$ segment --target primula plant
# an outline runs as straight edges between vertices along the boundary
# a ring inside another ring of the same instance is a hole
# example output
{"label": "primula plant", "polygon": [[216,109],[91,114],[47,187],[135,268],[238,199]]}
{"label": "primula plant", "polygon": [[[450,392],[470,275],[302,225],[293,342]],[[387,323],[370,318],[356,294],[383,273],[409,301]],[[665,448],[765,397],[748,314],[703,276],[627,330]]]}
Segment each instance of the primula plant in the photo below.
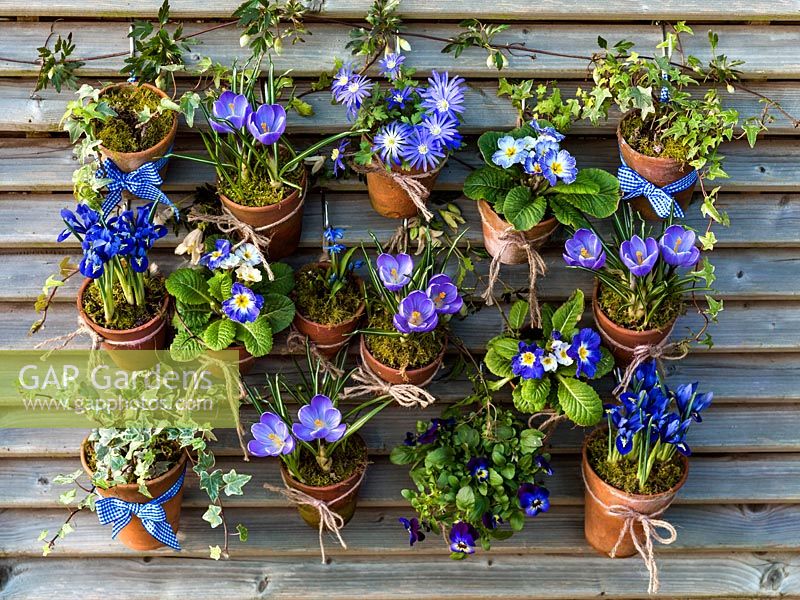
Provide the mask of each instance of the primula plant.
{"label": "primula plant", "polygon": [[555,309],[546,304],[542,310],[542,329],[540,335],[530,335],[524,328],[529,309],[526,301],[518,301],[511,307],[507,321],[507,331],[488,342],[485,363],[490,372],[502,379],[491,383],[493,390],[511,383],[513,402],[517,409],[526,413],[535,413],[550,410],[557,414],[564,414],[576,424],[584,426],[596,424],[602,416],[602,401],[590,382],[607,374],[613,369],[614,361],[610,353],[602,347],[600,335],[591,328],[576,328],[584,309],[584,296],[581,290],[576,290],[565,304]]}
{"label": "primula plant", "polygon": [[[340,65],[334,76],[331,91],[334,101],[346,106],[348,119],[353,122],[353,130],[367,134],[354,154],[356,163],[366,165],[378,159],[388,169],[396,167],[426,171],[438,168],[453,151],[461,147],[462,139],[458,131],[461,116],[465,109],[463,104],[466,87],[462,78],[434,71],[424,86],[413,78],[414,70],[404,65],[406,57],[398,51],[390,53],[387,48],[385,55],[378,62],[380,72],[388,82],[383,87],[356,70],[352,64]],[[344,144],[333,150],[334,174],[339,175],[346,167],[341,159],[347,149]]]}
{"label": "primula plant", "polygon": [[470,199],[487,201],[496,213],[512,224],[516,231],[527,231],[548,217],[554,216],[562,224],[573,225],[581,221],[582,213],[598,218],[608,217],[616,210],[619,200],[619,182],[613,175],[598,169],[578,169],[576,159],[560,145],[565,136],[545,121],[533,121],[509,132],[486,132],[479,138],[478,146],[486,164],[469,174],[464,185],[464,192]]}
{"label": "primula plant", "polygon": [[441,417],[427,422],[418,422],[416,432],[408,432],[404,444],[393,449],[390,457],[394,464],[410,465],[410,475],[417,489],[403,489],[402,496],[409,501],[417,516],[399,520],[408,533],[410,546],[425,539],[427,532],[446,539],[452,558],[461,559],[474,552],[477,545],[488,551],[493,540],[503,540],[523,529],[526,519],[547,511],[550,505],[549,492],[542,484],[542,476],[552,474],[548,454],[542,452],[544,434],[537,429],[531,428],[512,411],[491,405],[488,390],[470,397],[445,411]]}
{"label": "primula plant", "polygon": [[682,474],[680,464],[676,459],[676,452],[688,457],[692,453],[685,439],[692,422],[702,422],[701,414],[712,402],[714,392],[698,393],[698,382],[681,385],[672,390],[661,381],[654,359],[641,364],[633,376],[631,391],[621,394],[619,404],[605,406],[608,423],[607,444],[602,435],[597,437],[596,450],[605,449],[603,454],[596,452],[594,468],[609,484],[630,493],[657,493],[673,487]]}
{"label": "primula plant", "polygon": [[[660,225],[660,234],[654,234],[652,228],[627,205],[614,218],[614,238],[610,241],[604,240],[596,231],[586,228],[580,229],[566,242],[563,257],[568,266],[588,271],[595,275],[600,283],[599,303],[604,312],[618,325],[637,330],[659,329],[669,324],[682,312],[685,294],[708,290],[714,279],[714,268],[706,257],[700,260],[701,253],[696,244],[697,235],[692,229],[666,221]],[[722,307],[722,301],[707,295],[707,315],[714,320]]]}
{"label": "primula plant", "polygon": [[294,318],[295,308],[288,296],[295,284],[291,268],[281,263],[270,264],[275,280],[269,280],[264,272],[261,255],[254,245],[246,243],[233,247],[228,240],[221,238],[206,241],[212,248],[200,257],[200,268],[187,267],[176,270],[167,278],[166,287],[177,302],[173,324],[177,332],[170,348],[172,355],[178,360],[192,360],[207,350],[218,351],[236,344],[243,345],[248,352],[257,358],[271,352],[274,335],[288,327]]}

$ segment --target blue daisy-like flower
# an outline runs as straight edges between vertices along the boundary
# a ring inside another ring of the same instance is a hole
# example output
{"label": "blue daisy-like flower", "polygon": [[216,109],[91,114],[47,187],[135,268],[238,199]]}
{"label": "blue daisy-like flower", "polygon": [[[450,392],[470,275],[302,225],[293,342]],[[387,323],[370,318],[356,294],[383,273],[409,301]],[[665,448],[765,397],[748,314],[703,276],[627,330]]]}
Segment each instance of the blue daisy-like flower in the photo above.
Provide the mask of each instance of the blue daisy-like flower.
{"label": "blue daisy-like flower", "polygon": [[394,87],[387,97],[387,106],[391,109],[396,108],[402,110],[410,99],[413,91],[413,87],[406,87],[401,89]]}
{"label": "blue daisy-like flower", "polygon": [[402,158],[409,163],[411,168],[427,171],[436,167],[445,155],[442,144],[430,134],[428,130],[420,126],[413,128],[413,129],[407,145],[402,153]]}
{"label": "blue daisy-like flower", "polygon": [[428,87],[419,91],[422,101],[422,106],[425,110],[439,114],[449,114],[453,116],[464,111],[464,94],[466,87],[463,78],[455,77],[451,79],[448,72],[440,73],[434,70],[428,81]]}
{"label": "blue daisy-like flower", "polygon": [[404,55],[397,53],[390,53],[378,62],[380,69],[380,73],[391,80],[397,79],[400,75],[401,67],[406,58]]}
{"label": "blue daisy-like flower", "polygon": [[379,152],[382,161],[387,164],[400,164],[403,153],[407,148],[412,135],[412,129],[407,125],[398,121],[395,121],[383,127],[374,137],[373,142],[373,151]]}
{"label": "blue daisy-like flower", "polygon": [[449,149],[454,150],[460,147],[462,142],[462,138],[458,131],[459,121],[453,117],[447,114],[433,114],[431,115],[426,115],[421,122],[421,126],[427,130],[432,137]]}

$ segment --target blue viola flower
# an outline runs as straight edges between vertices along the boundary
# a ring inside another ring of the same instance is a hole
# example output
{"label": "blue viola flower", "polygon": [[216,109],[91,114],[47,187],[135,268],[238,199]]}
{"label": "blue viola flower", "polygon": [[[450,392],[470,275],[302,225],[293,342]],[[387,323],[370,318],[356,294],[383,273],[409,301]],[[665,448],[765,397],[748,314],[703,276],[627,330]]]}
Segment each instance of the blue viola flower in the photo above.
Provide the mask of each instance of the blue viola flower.
{"label": "blue viola flower", "polygon": [[440,429],[447,429],[452,428],[455,424],[455,418],[450,418],[446,419],[434,418],[426,431],[417,437],[417,443],[424,445],[432,443],[436,441]]}
{"label": "blue viola flower", "polygon": [[410,86],[402,88],[393,88],[387,97],[387,105],[390,110],[396,108],[401,110],[405,108],[406,103],[410,100],[414,88]]}
{"label": "blue viola flower", "polygon": [[488,480],[490,463],[487,457],[474,457],[469,460],[467,464],[467,469],[473,477],[475,477],[477,481],[484,482]]}
{"label": "blue viola flower", "polygon": [[347,425],[341,423],[342,417],[341,412],[335,407],[328,396],[318,394],[312,398],[310,403],[300,408],[298,415],[299,423],[292,424],[292,432],[298,439],[308,442],[323,439],[330,443],[336,442],[344,436]]}
{"label": "blue viola flower", "polygon": [[464,522],[458,522],[453,525],[449,533],[450,547],[451,552],[462,554],[472,554],[475,550],[476,541],[479,537],[477,530],[471,524]]}
{"label": "blue viola flower", "polygon": [[385,288],[393,293],[401,290],[410,282],[413,269],[413,261],[410,255],[404,253],[400,253],[394,256],[383,252],[376,260],[377,273]]}
{"label": "blue viola flower", "polygon": [[276,143],[284,132],[286,127],[286,113],[284,108],[279,104],[264,104],[255,111],[250,114],[247,123],[248,130],[254,138],[264,145],[270,145]]}
{"label": "blue viola flower", "polygon": [[442,144],[435,138],[430,133],[427,129],[421,126],[417,126],[412,128],[406,145],[401,151],[402,158],[409,163],[410,168],[425,171],[435,168],[444,157],[445,153]]}
{"label": "blue viola flower", "polygon": [[232,320],[241,323],[246,323],[255,321],[258,317],[264,302],[263,296],[255,293],[241,283],[235,282],[232,287],[231,297],[223,302],[222,307],[223,312]]}
{"label": "blue viola flower", "polygon": [[536,464],[547,476],[552,476],[554,472],[550,463],[541,455],[537,455],[534,460],[534,464]]}
{"label": "blue viola flower", "polygon": [[459,312],[463,305],[463,300],[459,293],[457,288],[446,274],[441,274],[432,277],[426,290],[426,293],[433,302],[437,313],[442,314],[454,314]]}
{"label": "blue viola flower", "polygon": [[428,81],[428,87],[420,90],[419,94],[423,101],[421,105],[427,111],[442,114],[449,114],[453,116],[457,113],[462,113],[465,109],[463,105],[465,88],[463,78],[457,77],[450,79],[449,72],[439,73],[434,70]]}
{"label": "blue viola flower", "polygon": [[524,140],[514,138],[510,136],[503,136],[498,141],[498,149],[492,156],[492,161],[497,165],[507,169],[518,163],[525,161],[527,153]]}
{"label": "blue viola flower", "polygon": [[694,231],[685,228],[679,225],[670,225],[665,231],[659,243],[662,257],[667,264],[677,267],[692,267],[698,262],[700,255],[700,251],[695,245],[696,235]]}
{"label": "blue viola flower", "polygon": [[530,483],[524,483],[518,489],[517,494],[520,508],[524,511],[527,516],[534,517],[543,512],[548,511],[550,506],[549,497],[549,490],[543,487]]}
{"label": "blue viola flower", "polygon": [[378,62],[380,74],[391,80],[397,79],[399,77],[401,70],[401,66],[406,58],[404,55],[397,53],[390,53]]}
{"label": "blue viola flower", "polygon": [[396,330],[403,334],[431,332],[438,326],[438,314],[433,301],[422,290],[414,290],[398,304],[398,311],[393,318],[393,324]]}
{"label": "blue viola flower", "polygon": [[548,136],[553,138],[558,142],[562,141],[566,137],[554,128],[548,126],[542,127],[536,119],[535,119],[530,122],[531,126],[536,132],[539,136]]}
{"label": "blue viola flower", "polygon": [[482,515],[481,520],[484,527],[488,529],[493,530],[503,523],[503,519],[498,515],[488,512],[487,512]]}
{"label": "blue viola flower", "polygon": [[405,438],[403,442],[404,446],[414,447],[417,443],[417,437],[414,433],[410,432],[406,432]]}
{"label": "blue viola flower", "polygon": [[208,120],[212,129],[218,133],[231,133],[235,130],[239,130],[243,128],[249,119],[252,109],[247,99],[244,95],[234,93],[230,91],[225,91],[220,96],[212,105],[212,118]]}
{"label": "blue viola flower", "polygon": [[516,375],[524,379],[541,379],[544,375],[544,367],[541,362],[545,351],[534,343],[529,345],[520,340],[518,348],[518,352],[512,359],[512,372]]}
{"label": "blue viola flower", "polygon": [[291,454],[295,448],[295,440],[285,422],[277,415],[270,412],[262,414],[259,421],[251,426],[251,432],[254,439],[248,442],[248,451],[255,456],[263,457],[284,455]]}
{"label": "blue viola flower", "polygon": [[402,517],[398,519],[409,534],[409,545],[412,546],[417,542],[425,541],[425,533],[421,531],[419,522],[416,517],[408,519]]}
{"label": "blue viola flower", "polygon": [[702,422],[701,412],[707,408],[711,403],[713,399],[713,392],[709,392],[702,394],[697,394],[698,382],[690,384],[681,385],[675,390],[674,395],[679,410],[684,419],[694,419],[697,423]]}
{"label": "blue viola flower", "polygon": [[198,263],[212,270],[220,268],[227,268],[229,263],[231,262],[231,245],[229,241],[222,239],[216,239],[214,250],[203,255]]}
{"label": "blue viola flower", "polygon": [[560,178],[564,183],[570,184],[574,182],[577,176],[576,160],[567,150],[555,150],[551,149],[544,153],[540,161],[543,176],[547,179],[551,186],[555,186]]}
{"label": "blue viola flower", "polygon": [[645,240],[635,234],[630,240],[623,241],[620,245],[619,255],[622,261],[632,274],[638,277],[643,277],[650,273],[654,267],[659,256],[659,249],[657,241],[653,238],[649,237]]}
{"label": "blue viola flower", "polygon": [[582,267],[593,270],[599,270],[606,264],[606,255],[602,245],[598,236],[588,229],[583,228],[576,231],[572,238],[568,239],[565,244],[565,250],[562,255],[567,265],[571,267]]}
{"label": "blue viola flower", "polygon": [[382,161],[387,164],[400,164],[402,156],[408,148],[412,138],[413,131],[411,127],[398,121],[394,121],[380,129],[373,139],[373,151],[379,152]]}
{"label": "blue viola flower", "polygon": [[335,177],[339,177],[346,169],[346,165],[344,161],[346,151],[350,142],[347,138],[341,140],[337,146],[331,151],[331,159],[333,162],[333,172]]}
{"label": "blue viola flower", "polygon": [[446,114],[434,114],[424,116],[420,125],[426,129],[432,138],[436,140],[449,149],[454,150],[461,146],[462,139],[457,129],[459,125],[458,120],[451,116]]}
{"label": "blue viola flower", "polygon": [[594,376],[599,362],[601,358],[601,353],[600,349],[601,341],[599,334],[590,328],[583,328],[574,337],[567,352],[568,356],[576,362],[576,377],[580,377],[582,374],[590,378]]}
{"label": "blue viola flower", "polygon": [[350,120],[354,119],[364,100],[370,96],[371,90],[374,85],[369,79],[362,75],[354,74],[350,78],[346,86],[340,89],[335,96],[335,99],[347,107],[347,115]]}
{"label": "blue viola flower", "polygon": [[57,241],[62,242],[72,234],[83,235],[95,225],[99,222],[100,214],[84,203],[78,203],[74,212],[67,209],[62,209],[60,213],[62,219],[67,226],[58,236]]}

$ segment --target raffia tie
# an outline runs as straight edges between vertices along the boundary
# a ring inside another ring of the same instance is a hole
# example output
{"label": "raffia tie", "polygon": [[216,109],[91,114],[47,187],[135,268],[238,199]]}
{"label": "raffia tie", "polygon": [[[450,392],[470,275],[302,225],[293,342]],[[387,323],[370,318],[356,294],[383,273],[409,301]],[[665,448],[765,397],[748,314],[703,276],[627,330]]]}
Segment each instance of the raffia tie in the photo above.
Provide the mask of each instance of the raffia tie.
{"label": "raffia tie", "polygon": [[501,259],[506,250],[511,247],[521,247],[525,250],[529,267],[529,290],[528,299],[533,327],[539,327],[541,320],[541,314],[536,293],[536,284],[538,276],[546,274],[547,268],[545,263],[538,251],[538,247],[550,234],[528,240],[521,232],[515,231],[511,226],[497,236],[502,244],[493,257],[490,264],[487,288],[481,296],[490,307],[495,301],[493,293],[498,279],[501,265]]}
{"label": "raffia tie", "polygon": [[267,490],[282,495],[291,503],[299,506],[304,505],[312,507],[319,513],[319,542],[321,554],[321,563],[326,565],[326,557],[324,544],[323,533],[326,529],[334,534],[342,548],[346,550],[347,546],[341,535],[340,529],[344,527],[344,519],[329,507],[355,492],[363,481],[366,472],[365,468],[356,484],[351,489],[333,500],[328,502],[315,498],[299,490],[287,486],[279,487],[266,483],[262,486]]}
{"label": "raffia tie", "polygon": [[292,325],[286,340],[287,347],[290,352],[295,353],[303,351],[308,343],[311,354],[318,362],[321,370],[328,373],[333,376],[338,378],[344,376],[344,371],[338,367],[320,352],[320,350],[328,350],[339,349],[347,343],[347,340],[340,343],[324,345],[312,342]]}
{"label": "raffia tie", "polygon": [[[607,514],[624,519],[624,523],[617,541],[609,554],[610,558],[615,558],[616,554],[626,535],[630,534],[634,546],[644,562],[649,575],[648,594],[656,594],[660,587],[657,564],[654,553],[654,540],[662,544],[667,545],[674,543],[677,539],[677,532],[674,526],[666,520],[654,518],[662,515],[669,506],[649,515],[643,514],[623,505],[608,505],[602,502],[589,488],[584,477],[585,488],[588,494],[601,506],[606,510]],[[635,526],[638,522],[641,526],[644,540],[636,533]],[[657,529],[665,530],[668,535],[664,538]]]}
{"label": "raffia tie", "polygon": [[225,206],[221,205],[222,214],[217,215],[201,213],[196,207],[192,207],[188,215],[188,222],[202,222],[214,225],[225,235],[236,233],[241,237],[241,241],[234,246],[234,248],[248,242],[254,244],[261,255],[262,262],[270,281],[274,280],[274,275],[267,260],[268,251],[272,235],[265,233],[290,220],[303,208],[305,201],[304,197],[295,209],[274,223],[258,227],[254,227],[241,221]]}
{"label": "raffia tie", "polygon": [[[347,387],[343,390],[342,398],[351,398],[370,395],[390,397],[401,406],[408,408],[425,408],[435,401],[435,397],[424,389],[413,384],[391,384],[383,380],[365,365],[363,365],[352,374],[351,378],[360,385]],[[434,378],[432,376],[421,385],[427,385]]]}
{"label": "raffia tie", "polygon": [[546,417],[542,423],[536,427],[548,437],[554,432],[557,425],[561,422],[567,419],[566,414],[558,414],[554,411],[544,411],[535,413],[529,417],[528,422],[529,427],[533,428],[536,420],[541,417]]}
{"label": "raffia tie", "polygon": [[373,161],[370,165],[361,165],[351,162],[350,167],[356,172],[361,174],[376,173],[381,173],[390,178],[406,193],[422,215],[426,221],[431,221],[434,215],[427,207],[425,202],[430,195],[430,191],[425,185],[421,183],[422,179],[432,176],[440,171],[444,163],[442,162],[435,168],[429,171],[415,174],[402,173],[391,170],[387,170],[386,166],[377,161]]}
{"label": "raffia tie", "polygon": [[166,321],[162,320],[160,326],[145,337],[129,341],[116,341],[106,340],[99,334],[79,315],[77,319],[77,328],[72,332],[59,336],[47,339],[35,345],[34,348],[39,349],[52,344],[59,344],[54,349],[63,349],[73,341],[77,336],[86,336],[90,338],[91,342],[91,350],[98,350],[103,342],[105,342],[116,347],[122,347],[138,345],[151,339],[157,335],[165,327]]}

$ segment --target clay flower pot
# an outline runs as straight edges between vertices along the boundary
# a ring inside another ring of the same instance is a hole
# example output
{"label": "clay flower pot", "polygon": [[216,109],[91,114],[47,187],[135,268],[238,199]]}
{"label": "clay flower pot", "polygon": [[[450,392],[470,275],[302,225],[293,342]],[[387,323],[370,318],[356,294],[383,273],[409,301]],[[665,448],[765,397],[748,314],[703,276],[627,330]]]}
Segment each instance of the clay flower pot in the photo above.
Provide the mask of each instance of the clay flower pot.
{"label": "clay flower pot", "polygon": [[[178,462],[168,471],[162,475],[146,482],[146,486],[152,497],[148,498],[139,492],[137,483],[119,485],[106,489],[96,488],[95,492],[103,498],[112,497],[129,502],[144,504],[162,495],[174,485],[183,472],[187,459],[185,451]],[[145,529],[138,517],[134,515],[126,526],[121,530],[116,539],[132,550],[141,551],[153,550],[164,546]],[[167,520],[173,531],[177,534],[179,527],[181,508],[184,486],[175,495],[161,505],[165,512]],[[88,465],[85,454],[86,439],[81,446],[81,463],[86,473],[91,477],[93,474]]]}
{"label": "clay flower pot", "polygon": [[655,329],[640,331],[628,329],[613,322],[605,313],[599,305],[599,285],[595,283],[592,305],[594,318],[601,335],[618,363],[625,365],[629,364],[633,358],[633,349],[640,345],[656,345],[665,339],[670,333],[674,325],[675,319],[660,329]]}
{"label": "clay flower pot", "polygon": [[[527,262],[527,254],[524,247],[518,243],[507,244],[500,237],[512,226],[498,215],[486,201],[478,200],[478,207],[481,218],[484,242],[484,246],[489,254],[494,257],[500,255],[500,263],[508,265],[522,264]],[[528,231],[521,232],[525,239],[532,241],[541,240],[536,244],[537,250],[554,233],[559,224],[554,216],[541,222]]]}
{"label": "clay flower pot", "polygon": [[[178,115],[173,112],[173,124],[168,134],[158,143],[142,151],[130,153],[113,151],[101,145],[100,150],[102,157],[111,159],[122,171],[128,173],[134,171],[146,163],[155,161],[167,154],[174,142],[178,127]],[[111,89],[132,86],[137,86],[147,88],[162,98],[169,98],[168,94],[154,86],[146,83],[135,83],[123,82],[104,87],[100,92],[100,96]],[[166,164],[160,171],[162,176],[166,173]]]}
{"label": "clay flower pot", "polygon": [[[293,478],[281,460],[281,476],[286,486],[300,491],[318,500],[325,502],[330,510],[340,515],[346,525],[352,519],[357,505],[357,499],[367,465],[367,460],[351,475],[341,482],[327,486],[309,486]],[[320,519],[318,510],[312,506],[299,504],[297,507],[301,517],[311,527],[319,529]],[[365,447],[364,440],[357,434],[348,439],[348,443],[357,443]]]}
{"label": "clay flower pot", "polygon": [[[675,496],[688,478],[688,459],[681,455],[683,473],[677,484],[667,491],[652,495],[640,495],[627,493],[608,484],[597,475],[588,460],[587,447],[593,437],[599,435],[608,435],[607,427],[595,431],[584,440],[582,451],[582,472],[586,486],[585,495],[585,537],[591,546],[604,555],[609,555],[616,545],[625,524],[625,517],[609,514],[607,507],[614,506],[622,506],[627,507],[641,514],[657,518],[672,502]],[[637,552],[629,531],[617,547],[615,557],[622,558],[632,556]],[[644,539],[641,523],[635,522],[632,528],[640,541]]]}
{"label": "clay flower pot", "polygon": [[[617,129],[617,136],[620,153],[626,164],[633,170],[650,182],[661,188],[682,178],[694,169],[687,163],[683,163],[672,158],[652,157],[642,154],[632,148],[623,137],[621,130],[621,124],[635,112],[630,110],[622,119]],[[647,198],[639,197],[631,200],[632,206],[646,219],[659,221],[663,220],[656,214]],[[691,201],[695,185],[674,195],[675,200],[685,212]]]}
{"label": "clay flower pot", "polygon": [[294,253],[298,247],[301,234],[306,190],[306,176],[302,182],[302,191],[295,190],[278,203],[266,206],[256,207],[246,206],[236,203],[220,192],[219,196],[222,204],[240,221],[256,229],[272,225],[281,221],[280,224],[262,231],[261,234],[270,237],[270,241],[268,255],[270,260],[278,260]]}
{"label": "clay flower pot", "polygon": [[[412,218],[417,216],[418,209],[407,193],[393,178],[383,171],[371,171],[366,174],[368,193],[372,207],[380,215],[389,218]],[[430,193],[439,175],[440,169],[436,169],[428,174],[417,179]],[[391,171],[406,175],[419,175],[425,172],[417,169],[405,170],[393,165]]]}
{"label": "clay flower pot", "polygon": [[360,353],[362,361],[370,370],[384,381],[391,384],[412,384],[417,386],[421,386],[429,382],[437,372],[442,363],[445,353],[447,345],[446,339],[443,344],[442,349],[438,356],[429,364],[419,368],[407,370],[401,370],[385,365],[377,360],[368,350],[363,334],[360,341]]}

